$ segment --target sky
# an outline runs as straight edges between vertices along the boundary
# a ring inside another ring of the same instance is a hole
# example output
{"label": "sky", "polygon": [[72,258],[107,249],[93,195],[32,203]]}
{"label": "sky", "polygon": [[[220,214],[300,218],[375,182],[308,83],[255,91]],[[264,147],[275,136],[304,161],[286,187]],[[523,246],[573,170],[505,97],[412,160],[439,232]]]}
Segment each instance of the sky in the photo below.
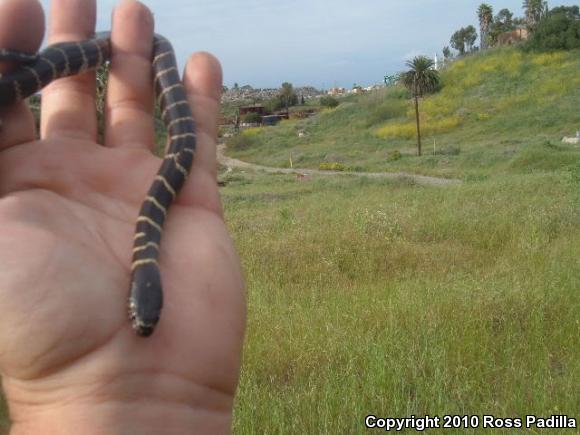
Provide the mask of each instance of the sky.
{"label": "sky", "polygon": [[[211,52],[220,59],[224,72],[224,84],[231,87],[235,83],[257,87],[278,87],[286,81],[298,86],[310,85],[322,89],[338,86],[349,88],[356,84],[365,86],[382,82],[384,76],[404,69],[406,60],[420,54],[432,57],[448,44],[452,32],[470,24],[478,28],[477,9],[482,0],[288,0],[284,2],[270,0],[142,0],[154,13],[156,32],[166,36],[173,44],[181,70],[189,53],[202,50]],[[98,0],[97,30],[110,30],[110,16],[116,0]],[[522,15],[522,0],[487,0],[496,13],[503,8],[508,8],[518,16]],[[47,13],[50,0],[41,0]]]}

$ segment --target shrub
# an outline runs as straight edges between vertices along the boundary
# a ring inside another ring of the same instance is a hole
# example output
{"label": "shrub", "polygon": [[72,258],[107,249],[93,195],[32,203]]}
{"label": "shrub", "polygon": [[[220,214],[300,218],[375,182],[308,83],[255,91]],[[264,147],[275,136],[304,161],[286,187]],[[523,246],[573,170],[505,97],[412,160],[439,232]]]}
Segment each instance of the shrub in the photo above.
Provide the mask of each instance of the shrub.
{"label": "shrub", "polygon": [[369,114],[365,124],[367,128],[377,124],[395,118],[403,116],[406,114],[406,110],[408,103],[403,100],[394,99],[390,99],[383,102],[385,103],[377,107],[369,110]]}
{"label": "shrub", "polygon": [[338,106],[340,104],[338,100],[335,98],[331,96],[324,96],[320,98],[320,105],[324,107],[330,108],[334,108]]}
{"label": "shrub", "polygon": [[251,184],[252,181],[247,177],[242,174],[234,172],[230,172],[221,177],[221,181],[226,184],[231,184],[244,185]]}
{"label": "shrub", "polygon": [[436,149],[435,154],[438,155],[459,155],[460,153],[460,148],[456,146],[446,146],[448,147],[443,147]]}
{"label": "shrub", "polygon": [[555,151],[563,151],[567,149],[567,148],[563,146],[558,144],[554,144],[553,142],[549,140],[545,140],[543,144],[545,147]]}
{"label": "shrub", "polygon": [[416,124],[412,122],[401,124],[390,124],[383,127],[379,129],[376,133],[378,137],[383,138],[395,137],[396,138],[413,139],[416,135]]}
{"label": "shrub", "polygon": [[392,150],[394,151],[390,151],[387,156],[387,161],[390,162],[396,161],[401,159],[402,157],[402,155],[399,150]]}
{"label": "shrub", "polygon": [[263,131],[263,129],[259,127],[253,127],[251,128],[247,128],[243,130],[242,134],[247,137],[257,136],[259,134]]}
{"label": "shrub", "polygon": [[255,135],[249,135],[242,133],[232,137],[228,139],[227,144],[228,148],[235,150],[244,150],[257,145],[258,141]]}
{"label": "shrub", "polygon": [[[460,117],[456,115],[440,119],[425,119],[422,125],[422,132],[424,136],[435,134],[445,133],[453,130],[460,126],[461,122]],[[413,139],[416,135],[416,125],[414,121],[400,124],[389,124],[379,129],[376,133],[377,136],[381,138],[396,137],[407,139]]]}
{"label": "shrub", "polygon": [[351,169],[350,168],[342,163],[334,162],[324,162],[319,164],[319,170],[338,171],[348,171]]}
{"label": "shrub", "polygon": [[251,112],[246,114],[245,114],[243,118],[243,122],[253,124],[257,123],[261,123],[261,116],[257,113]]}

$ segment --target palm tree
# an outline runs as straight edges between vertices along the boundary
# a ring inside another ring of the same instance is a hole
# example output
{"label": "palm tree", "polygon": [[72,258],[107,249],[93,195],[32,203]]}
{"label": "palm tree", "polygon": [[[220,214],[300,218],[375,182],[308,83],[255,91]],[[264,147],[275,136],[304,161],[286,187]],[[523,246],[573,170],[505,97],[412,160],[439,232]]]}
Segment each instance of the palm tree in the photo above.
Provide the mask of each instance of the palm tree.
{"label": "palm tree", "polygon": [[421,136],[420,129],[419,106],[419,98],[425,94],[434,91],[437,87],[439,83],[439,75],[437,71],[433,69],[434,65],[434,61],[426,56],[417,56],[412,60],[405,63],[410,69],[402,74],[402,81],[404,85],[412,94],[414,99],[415,105],[417,132],[417,136],[418,156],[421,156]]}
{"label": "palm tree", "polygon": [[548,6],[547,1],[539,0],[523,0],[523,7],[525,14],[526,23],[529,31],[532,32],[536,29],[539,22],[544,16],[548,11]]}
{"label": "palm tree", "polygon": [[482,3],[479,7],[477,12],[479,20],[480,28],[481,49],[483,50],[488,47],[488,38],[490,27],[492,23],[493,19],[493,9],[491,5],[484,3]]}

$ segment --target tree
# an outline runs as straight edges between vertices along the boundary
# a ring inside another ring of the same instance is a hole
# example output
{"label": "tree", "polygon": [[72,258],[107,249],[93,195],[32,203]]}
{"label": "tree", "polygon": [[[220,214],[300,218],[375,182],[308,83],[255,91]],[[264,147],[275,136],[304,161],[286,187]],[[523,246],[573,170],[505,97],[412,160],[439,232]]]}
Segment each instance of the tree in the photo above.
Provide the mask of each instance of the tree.
{"label": "tree", "polygon": [[412,60],[405,63],[410,69],[402,74],[402,81],[405,87],[411,92],[414,99],[416,119],[418,156],[421,156],[421,137],[420,128],[419,105],[419,98],[428,93],[435,91],[439,83],[439,75],[437,71],[433,69],[434,65],[434,61],[428,57],[422,56],[417,56]]}
{"label": "tree", "polygon": [[462,28],[454,33],[451,38],[450,41],[451,46],[458,51],[460,55],[464,55],[467,52],[473,51],[473,47],[475,42],[477,38],[477,33],[475,28],[471,24],[468,27]]}
{"label": "tree", "polygon": [[339,101],[335,98],[331,96],[322,96],[319,101],[321,106],[330,108],[334,108],[338,106],[339,105]]}
{"label": "tree", "polygon": [[512,31],[516,28],[513,17],[513,13],[509,9],[505,8],[500,10],[493,20],[491,26],[489,34],[489,41],[492,46],[496,44],[500,34]]}
{"label": "tree", "polygon": [[482,51],[488,47],[488,41],[490,28],[493,21],[493,8],[489,4],[483,3],[479,7],[477,12],[479,20],[480,28],[480,36],[481,44],[480,44]]}
{"label": "tree", "polygon": [[452,58],[452,54],[450,49],[449,46],[445,46],[442,51],[443,52],[444,60],[447,61],[451,59]]}
{"label": "tree", "polygon": [[281,87],[278,96],[286,110],[287,116],[289,113],[289,107],[296,104],[298,100],[292,84],[287,82],[284,82]]}
{"label": "tree", "polygon": [[525,15],[526,23],[528,30],[532,33],[535,31],[538,25],[541,20],[548,12],[548,8],[547,1],[539,0],[523,0],[523,7]]}
{"label": "tree", "polygon": [[465,41],[463,29],[460,29],[453,34],[450,40],[450,44],[454,49],[458,51],[460,56],[465,54]]}
{"label": "tree", "polygon": [[474,44],[477,38],[477,32],[474,26],[470,25],[464,29],[464,37],[466,48],[467,51],[470,52],[474,51]]}
{"label": "tree", "polygon": [[513,14],[509,9],[505,8],[499,11],[495,18],[493,22],[493,24],[497,24],[507,29],[506,31],[512,30],[513,22]]}
{"label": "tree", "polygon": [[580,8],[576,6],[567,7],[563,6],[552,9],[538,24],[536,29],[531,38],[526,46],[527,49],[548,50],[568,50],[580,48]]}
{"label": "tree", "polygon": [[580,7],[578,6],[560,6],[555,8],[554,8],[547,13],[548,16],[552,16],[562,14],[569,18],[574,19],[580,19]]}

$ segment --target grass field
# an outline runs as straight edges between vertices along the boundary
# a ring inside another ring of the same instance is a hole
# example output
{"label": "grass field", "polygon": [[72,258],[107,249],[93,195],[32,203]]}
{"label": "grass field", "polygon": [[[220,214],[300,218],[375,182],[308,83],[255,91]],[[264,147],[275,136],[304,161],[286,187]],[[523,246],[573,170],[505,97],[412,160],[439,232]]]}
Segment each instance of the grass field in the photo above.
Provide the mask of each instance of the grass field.
{"label": "grass field", "polygon": [[[560,139],[580,128],[580,53],[528,54],[507,48],[457,61],[443,73],[441,92],[422,101],[425,137],[423,158],[416,157],[412,108],[405,90],[396,88],[346,100],[338,107],[309,120],[283,123],[278,127],[249,130],[229,154],[241,159],[271,166],[287,167],[291,156],[295,167],[316,167],[325,162],[339,162],[359,171],[404,171],[464,179],[462,186],[418,186],[407,180],[393,181],[348,177],[298,179],[292,176],[234,172],[224,177],[230,182],[223,192],[227,217],[242,259],[248,286],[249,318],[241,385],[235,412],[235,433],[364,433],[364,416],[397,417],[474,414],[513,418],[562,414],[580,419],[580,148],[561,144]],[[468,433],[497,434],[538,433],[522,429],[477,429]],[[398,161],[388,159],[395,149],[403,155]],[[435,433],[461,433],[465,430],[439,429]]]}
{"label": "grass field", "polygon": [[[456,186],[420,187],[410,183],[351,178],[313,179],[301,183],[291,176],[235,174],[223,193],[229,222],[243,262],[248,284],[249,321],[241,386],[235,414],[235,433],[362,433],[364,417],[372,412],[379,416],[466,414],[505,416],[566,414],[580,417],[580,352],[579,341],[580,283],[580,165],[565,171],[508,176]],[[481,433],[518,433],[513,431],[481,431]]]}

